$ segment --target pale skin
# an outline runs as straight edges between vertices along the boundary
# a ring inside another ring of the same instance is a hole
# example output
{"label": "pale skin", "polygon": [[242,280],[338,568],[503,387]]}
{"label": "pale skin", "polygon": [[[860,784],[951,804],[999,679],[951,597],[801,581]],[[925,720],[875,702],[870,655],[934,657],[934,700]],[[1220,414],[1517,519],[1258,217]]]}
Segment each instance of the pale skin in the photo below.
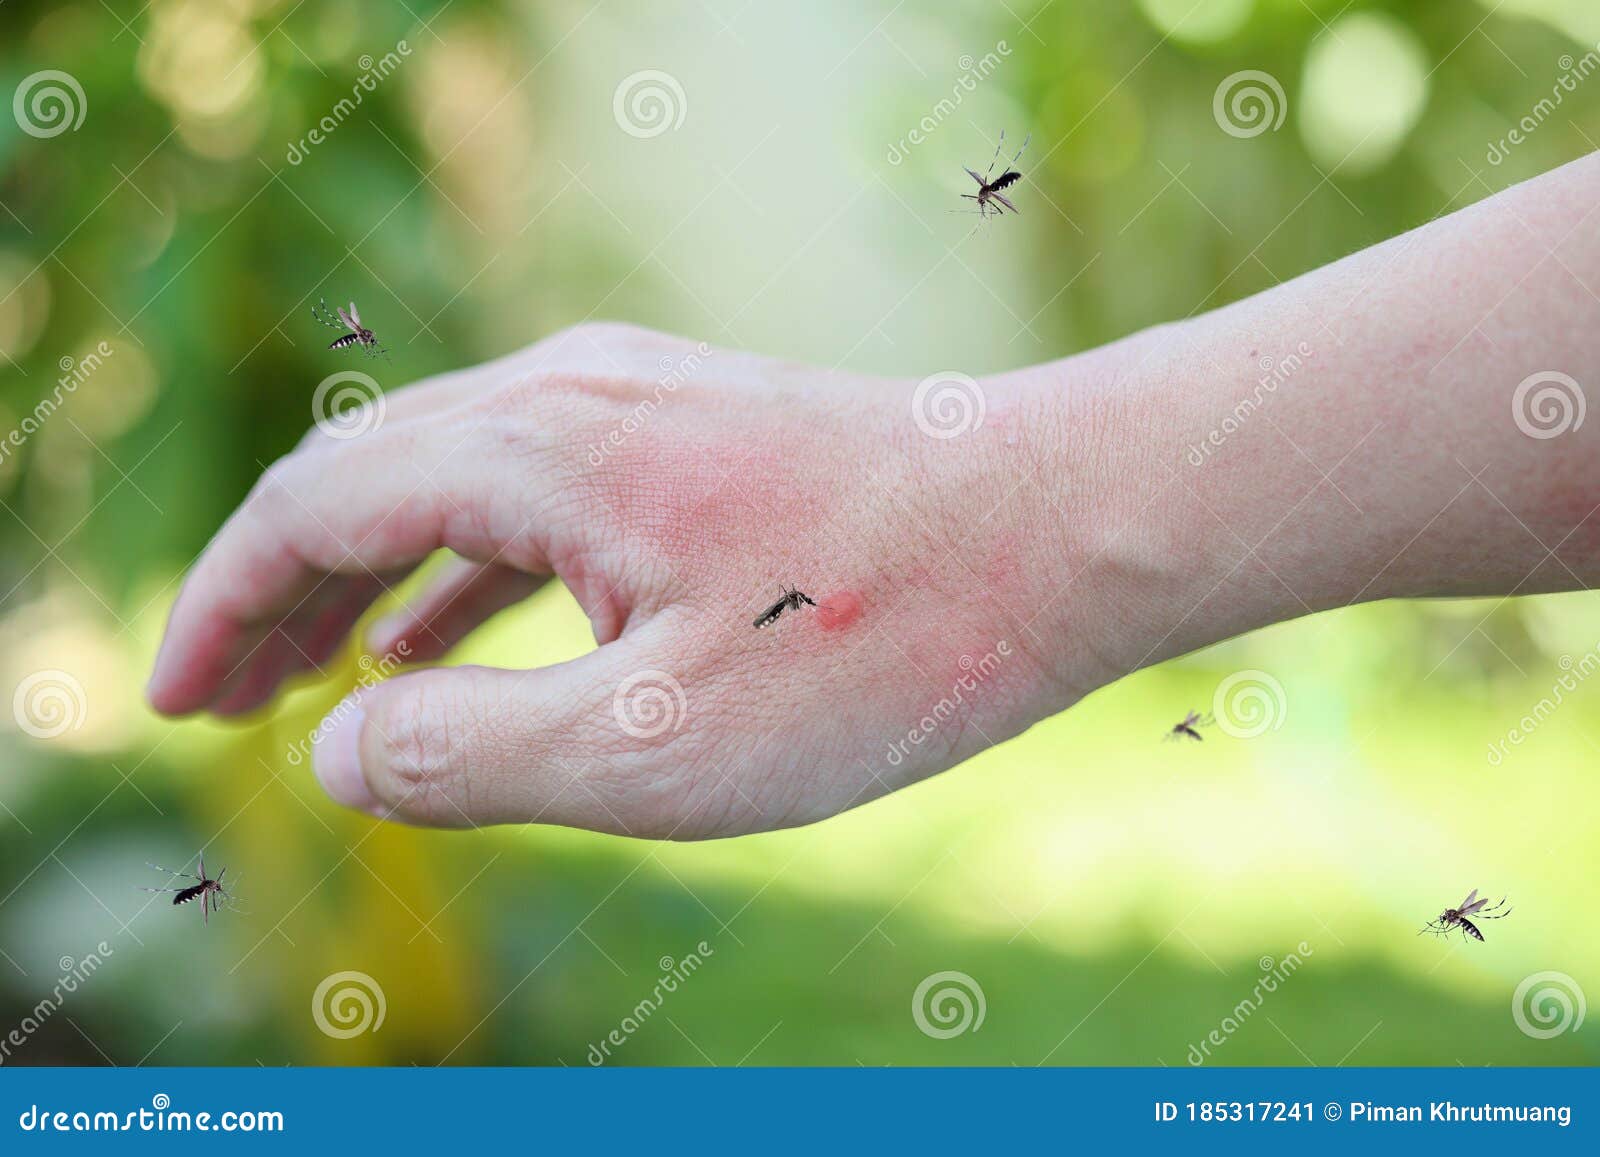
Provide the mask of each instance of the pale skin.
{"label": "pale skin", "polygon": [[[612,324],[581,325],[504,359],[390,393],[382,426],[350,441],[314,434],[272,468],[199,559],[176,601],[148,692],[160,712],[239,714],[265,705],[283,680],[331,657],[377,597],[438,549],[454,553],[419,594],[366,629],[367,650],[431,660],[554,575],[589,614],[599,648],[568,664],[529,670],[411,669],[361,693],[315,750],[316,775],[335,801],[384,818],[443,828],[536,821],[660,839],[722,837],[816,821],[951,767],[1135,669],[1266,624],[1353,602],[1398,596],[1531,594],[1593,586],[1600,568],[1600,417],[1550,437],[1530,437],[1513,417],[1514,392],[1531,375],[1557,370],[1592,390],[1600,332],[1600,154],[1236,304],[1061,361],[982,379],[984,422],[957,437],[931,438],[912,418],[916,381],[830,373]],[[751,622],[792,583],[816,600],[757,632]],[[669,366],[691,366],[682,385],[660,386]]]}

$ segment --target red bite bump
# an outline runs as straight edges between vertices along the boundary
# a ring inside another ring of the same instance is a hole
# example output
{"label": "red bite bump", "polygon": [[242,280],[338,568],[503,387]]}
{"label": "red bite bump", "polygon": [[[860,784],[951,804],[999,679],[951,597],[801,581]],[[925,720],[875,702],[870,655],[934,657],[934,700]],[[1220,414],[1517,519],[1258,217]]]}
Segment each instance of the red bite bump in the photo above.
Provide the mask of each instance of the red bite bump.
{"label": "red bite bump", "polygon": [[862,598],[853,592],[841,592],[821,599],[817,608],[817,618],[820,625],[824,630],[844,630],[860,619],[864,608]]}

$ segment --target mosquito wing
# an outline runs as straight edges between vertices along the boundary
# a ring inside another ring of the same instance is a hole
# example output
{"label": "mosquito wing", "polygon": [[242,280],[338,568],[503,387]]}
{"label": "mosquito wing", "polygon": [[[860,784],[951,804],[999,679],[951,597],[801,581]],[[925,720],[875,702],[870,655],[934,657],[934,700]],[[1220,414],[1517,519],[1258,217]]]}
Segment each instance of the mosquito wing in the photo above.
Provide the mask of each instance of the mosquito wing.
{"label": "mosquito wing", "polygon": [[1008,209],[1013,213],[1019,212],[1014,205],[1005,197],[999,193],[991,191],[990,196]]}
{"label": "mosquito wing", "polygon": [[1462,914],[1469,914],[1473,909],[1473,905],[1477,898],[1477,890],[1474,888],[1456,909]]}
{"label": "mosquito wing", "polygon": [[350,301],[349,311],[350,317],[358,329],[361,325],[361,319],[356,304]]}
{"label": "mosquito wing", "polygon": [[1471,894],[1459,909],[1462,915],[1473,915],[1485,907],[1488,901],[1486,897],[1473,899],[1476,895],[1476,890]]}
{"label": "mosquito wing", "polygon": [[969,174],[981,188],[985,186],[986,183],[983,177],[974,170],[967,168],[965,169]]}
{"label": "mosquito wing", "polygon": [[336,307],[337,313],[344,325],[353,331],[359,331],[360,327],[358,321],[354,320],[342,307]]}

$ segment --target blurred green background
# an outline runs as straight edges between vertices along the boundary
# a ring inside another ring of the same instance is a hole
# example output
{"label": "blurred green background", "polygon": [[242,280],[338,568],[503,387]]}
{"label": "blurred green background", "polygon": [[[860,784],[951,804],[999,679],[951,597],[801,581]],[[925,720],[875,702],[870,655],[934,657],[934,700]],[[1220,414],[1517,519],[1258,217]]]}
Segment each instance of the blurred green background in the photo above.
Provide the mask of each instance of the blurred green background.
{"label": "blurred green background", "polygon": [[[159,0],[144,5],[10,1],[0,8],[0,97],[59,69],[81,86],[82,124],[50,135],[25,102],[0,119],[0,431],[19,430],[74,360],[105,342],[112,353],[0,462],[0,691],[67,689],[54,725],[19,700],[0,714],[0,1034],[34,1019],[7,1064],[584,1063],[614,1029],[608,1064],[1183,1064],[1214,1029],[1211,1064],[1568,1064],[1600,1061],[1600,1027],[1577,1023],[1578,1002],[1600,994],[1600,937],[1587,907],[1600,874],[1600,687],[1581,683],[1499,764],[1486,755],[1600,640],[1600,596],[1368,605],[1284,625],[1136,675],[948,775],[813,828],[703,845],[665,846],[536,827],[446,835],[381,826],[333,807],[287,754],[359,675],[356,652],[242,725],[158,720],[140,694],[178,578],[260,472],[311,425],[313,389],[333,369],[363,369],[387,387],[499,354],[589,317],[615,318],[809,362],[911,377],[955,366],[977,375],[1060,356],[1247,295],[1581,155],[1600,141],[1600,11],[1586,0],[1145,0],[873,3]],[[456,658],[509,665],[552,662],[592,647],[582,613],[559,587],[500,618]],[[1283,688],[1273,729],[1256,738],[1163,744],[1164,729],[1241,668],[1267,671]],[[1016,217],[986,224],[952,213],[1000,133],[1032,137]],[[238,880],[242,907],[210,922],[135,890],[198,851]],[[983,1002],[983,1023],[945,1039],[919,1029],[912,998],[926,977],[953,970]],[[1480,944],[1416,936],[1420,924],[1473,887],[1511,896],[1516,911]],[[339,972],[364,973],[384,1019],[351,1036],[325,1033],[313,1011],[319,983]],[[310,303],[356,299],[393,360],[333,362]],[[1267,126],[1218,119],[1218,89],[1246,69],[1271,76]],[[618,89],[644,69],[667,73],[665,122],[636,121]],[[103,940],[111,951],[93,976],[40,1018],[38,1003]],[[1301,966],[1231,1029],[1260,975],[1294,951]],[[703,941],[700,969],[644,1016],[637,1006]],[[336,127],[294,161],[291,147],[325,116]],[[894,160],[895,146],[926,116],[934,126]],[[1526,140],[1494,152],[1525,116]]]}

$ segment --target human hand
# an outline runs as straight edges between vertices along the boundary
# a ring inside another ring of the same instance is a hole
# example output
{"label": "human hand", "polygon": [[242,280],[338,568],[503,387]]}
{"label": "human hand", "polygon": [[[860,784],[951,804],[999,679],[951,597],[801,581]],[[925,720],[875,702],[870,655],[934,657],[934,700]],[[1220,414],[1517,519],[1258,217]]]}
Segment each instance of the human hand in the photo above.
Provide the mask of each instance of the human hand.
{"label": "human hand", "polygon": [[[896,381],[820,371],[614,325],[579,326],[503,360],[397,392],[379,429],[352,441],[313,435],[273,468],[208,548],[179,596],[148,693],[160,711],[237,713],[263,704],[286,675],[325,660],[376,597],[441,546],[461,555],[410,608],[372,628],[370,649],[432,658],[553,573],[588,611],[600,648],[575,662],[532,671],[464,669],[412,671],[361,693],[317,749],[317,773],[333,798],[376,815],[444,826],[543,821],[636,835],[708,838],[815,821],[947,768],[1130,670],[1270,622],[1352,602],[1401,595],[1524,594],[1600,584],[1600,455],[1575,370],[1595,361],[1589,279],[1600,277],[1600,239],[1587,227],[1600,170],[1598,154],[1239,304],[1063,361],[986,379]],[[787,583],[816,599],[759,632],[750,624]]]}
{"label": "human hand", "polygon": [[[265,704],[283,678],[325,662],[374,600],[439,547],[457,554],[417,598],[368,630],[368,650],[434,660],[493,614],[557,575],[588,613],[600,648],[576,661],[537,670],[414,670],[353,694],[315,750],[316,773],[334,800],[379,816],[444,827],[539,820],[639,836],[704,839],[815,821],[937,772],[1018,731],[1114,674],[1080,644],[1062,646],[1086,605],[1080,581],[1074,614],[1062,594],[1089,545],[1060,510],[1059,406],[1014,385],[896,381],[827,373],[618,325],[582,325],[502,360],[389,394],[382,425],[352,440],[315,432],[270,469],[200,558],[176,602],[148,694],[160,711],[238,714]],[[815,599],[759,631],[751,624],[787,583]]]}

